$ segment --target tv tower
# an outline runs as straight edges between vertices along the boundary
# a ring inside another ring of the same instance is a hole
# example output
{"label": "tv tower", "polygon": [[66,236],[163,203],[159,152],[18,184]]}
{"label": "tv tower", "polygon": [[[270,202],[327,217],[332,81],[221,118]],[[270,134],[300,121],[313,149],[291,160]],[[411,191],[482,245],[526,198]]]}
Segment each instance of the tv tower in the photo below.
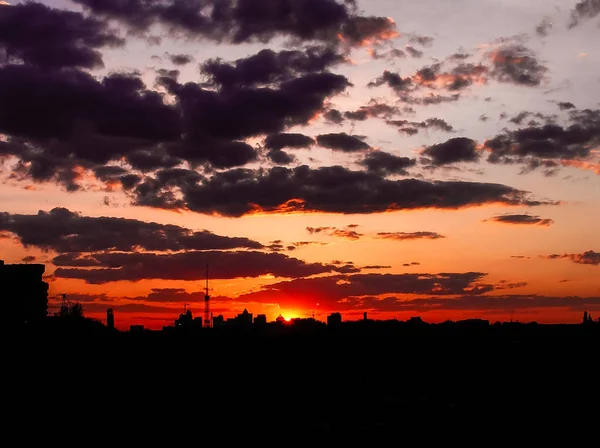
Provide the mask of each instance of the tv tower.
{"label": "tv tower", "polygon": [[212,327],[212,323],[211,320],[209,302],[210,298],[209,293],[208,267],[208,263],[206,263],[206,283],[204,301],[205,305],[204,310],[204,319],[203,326],[204,328],[208,328]]}

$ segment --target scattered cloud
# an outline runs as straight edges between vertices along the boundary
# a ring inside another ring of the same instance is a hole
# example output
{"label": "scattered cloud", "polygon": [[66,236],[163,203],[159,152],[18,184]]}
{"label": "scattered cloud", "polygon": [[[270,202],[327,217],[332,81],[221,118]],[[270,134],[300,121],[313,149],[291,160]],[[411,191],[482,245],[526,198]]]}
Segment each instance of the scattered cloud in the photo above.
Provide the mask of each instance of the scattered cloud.
{"label": "scattered cloud", "polygon": [[538,216],[526,214],[505,214],[490,218],[484,221],[508,224],[524,225],[528,225],[543,226],[548,227],[555,223],[552,219],[545,219]]}
{"label": "scattered cloud", "polygon": [[398,241],[414,240],[421,239],[440,239],[446,237],[435,232],[420,231],[418,232],[381,232],[377,233],[376,238],[381,239],[393,240]]}
{"label": "scattered cloud", "polygon": [[585,252],[577,254],[553,254],[546,256],[541,256],[542,258],[551,259],[569,259],[575,263],[579,264],[590,265],[600,265],[600,252],[596,252],[591,250]]}

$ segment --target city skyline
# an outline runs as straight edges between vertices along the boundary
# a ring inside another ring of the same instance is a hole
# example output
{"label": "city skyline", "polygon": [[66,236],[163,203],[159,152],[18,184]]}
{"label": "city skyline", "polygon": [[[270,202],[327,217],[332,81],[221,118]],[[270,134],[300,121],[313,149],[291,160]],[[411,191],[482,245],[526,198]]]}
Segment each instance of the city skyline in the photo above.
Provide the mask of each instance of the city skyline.
{"label": "city skyline", "polygon": [[600,25],[600,10],[595,1],[485,1],[301,0],[179,1],[58,0],[42,2],[0,2],[0,255],[7,264],[45,263],[51,311],[59,309],[63,294],[84,306],[85,315],[105,321],[107,308],[113,308],[118,329],[138,324],[155,330],[172,323],[187,302],[197,317],[204,308],[205,264],[209,265],[211,308],[213,315],[235,316],[245,309],[274,318],[320,318],[339,311],[346,318],[406,319],[418,315],[428,322],[470,319],[579,323],[584,310],[596,316],[600,308],[600,239],[595,223],[600,217],[600,80],[596,71],[600,56],[593,43]]}

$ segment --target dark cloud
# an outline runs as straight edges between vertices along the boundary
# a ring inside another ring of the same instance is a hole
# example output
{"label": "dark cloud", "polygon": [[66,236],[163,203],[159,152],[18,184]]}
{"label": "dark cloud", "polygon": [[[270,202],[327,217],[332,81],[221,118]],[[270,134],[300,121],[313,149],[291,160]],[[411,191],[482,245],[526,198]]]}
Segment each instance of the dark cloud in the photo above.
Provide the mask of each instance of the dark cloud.
{"label": "dark cloud", "polygon": [[364,159],[359,163],[363,166],[370,172],[374,173],[378,173],[382,175],[393,174],[408,175],[407,167],[408,168],[415,166],[417,160],[404,157],[396,156],[386,152],[378,151],[373,151],[368,153]]}
{"label": "dark cloud", "polygon": [[426,231],[420,231],[418,232],[381,232],[377,233],[376,238],[381,239],[393,240],[398,241],[414,240],[421,239],[441,239],[446,237],[438,233]]}
{"label": "dark cloud", "polygon": [[536,32],[539,36],[544,37],[545,37],[549,34],[553,27],[553,23],[549,17],[545,17],[539,24],[536,28]]}
{"label": "dark cloud", "polygon": [[458,137],[449,140],[443,143],[433,145],[423,150],[422,154],[430,158],[432,165],[439,166],[462,162],[475,162],[479,160],[479,154],[476,142],[471,139],[462,137]]}
{"label": "dark cloud", "polygon": [[66,67],[99,68],[103,67],[102,56],[98,49],[104,47],[114,47],[124,45],[124,40],[119,37],[115,30],[110,29],[107,24],[93,17],[87,17],[78,12],[51,8],[40,3],[27,2],[10,6],[0,6],[0,63],[20,61],[46,69]]}
{"label": "dark cloud", "polygon": [[[340,166],[324,167],[312,169],[306,165],[293,168],[276,167],[266,170],[237,169],[216,173],[197,184],[186,184],[178,187],[182,195],[183,206],[177,202],[175,206],[200,213],[228,216],[240,216],[256,213],[301,212],[316,211],[349,214],[357,213],[361,214],[400,210],[421,209],[425,208],[454,209],[486,204],[499,204],[517,206],[532,206],[556,203],[532,199],[529,193],[499,184],[452,181],[427,181],[415,179],[389,180],[378,174],[361,171],[352,171]],[[154,195],[163,200],[163,204],[154,204],[155,208],[174,204],[168,200],[175,190],[163,188]]]}
{"label": "dark cloud", "polygon": [[394,48],[387,50],[382,52],[380,49],[375,48],[371,48],[367,50],[372,59],[379,60],[383,59],[389,61],[393,61],[397,59],[401,59],[406,58],[406,53],[400,49]]}
{"label": "dark cloud", "polygon": [[276,37],[289,37],[302,41],[320,41],[335,45],[343,42],[349,45],[360,46],[369,41],[378,41],[393,37],[395,28],[394,22],[385,17],[367,17],[355,15],[355,9],[352,2],[339,3],[334,0],[132,0],[125,2],[117,0],[73,0],[99,16],[117,20],[126,25],[133,31],[138,33],[147,32],[154,24],[160,24],[169,31],[172,35],[207,39],[238,44],[248,42],[260,42],[265,43]]}
{"label": "dark cloud", "polygon": [[588,158],[600,141],[600,110],[574,110],[570,112],[569,117],[570,125],[562,126],[555,124],[546,124],[542,126],[531,126],[514,131],[508,131],[484,142],[483,148],[490,152],[488,162],[510,164],[517,163],[525,164],[530,170],[538,167],[553,168],[557,166],[557,160],[565,161]]}
{"label": "dark cloud", "polygon": [[8,65],[0,68],[0,132],[10,136],[8,143],[0,146],[0,155],[16,156],[21,162],[15,174],[32,177],[35,181],[54,181],[64,184],[70,189],[77,189],[78,165],[88,169],[96,165],[119,159],[130,152],[164,141],[178,139],[181,131],[179,115],[173,108],[164,104],[161,96],[156,92],[145,90],[143,82],[137,75],[113,74],[99,81],[87,73],[75,70],[48,71],[25,65]]}
{"label": "dark cloud", "polygon": [[387,120],[386,123],[393,126],[399,126],[398,132],[405,133],[409,135],[417,134],[421,130],[427,130],[432,129],[450,133],[454,133],[454,128],[444,120],[439,118],[430,118],[420,122],[414,122],[406,120]]}
{"label": "dark cloud", "polygon": [[21,261],[25,263],[31,263],[35,261],[36,261],[37,258],[34,256],[24,256]]}
{"label": "dark cloud", "polygon": [[186,54],[169,54],[168,56],[170,61],[175,65],[180,66],[188,64],[192,62],[194,58],[190,55]]}
{"label": "dark cloud", "polygon": [[443,63],[438,62],[430,66],[424,67],[418,70],[412,78],[416,85],[427,87],[433,89],[444,89],[450,91],[457,91],[462,90],[470,86],[474,83],[483,83],[487,82],[488,68],[481,64],[477,64],[461,62],[449,71],[442,71]]}
{"label": "dark cloud", "polygon": [[341,124],[344,120],[344,118],[342,114],[339,110],[335,109],[328,109],[323,115],[324,119],[328,122],[334,124]]}
{"label": "dark cloud", "polygon": [[316,139],[319,146],[330,149],[349,153],[363,151],[370,149],[371,147],[361,139],[356,136],[345,134],[347,133],[329,133],[331,134],[318,135]]}
{"label": "dark cloud", "polygon": [[174,92],[178,99],[189,134],[188,141],[201,143],[209,139],[225,139],[230,140],[246,138],[262,134],[277,133],[289,126],[307,124],[324,106],[325,99],[341,92],[350,85],[347,79],[343,76],[330,73],[311,73],[282,83],[278,88],[247,89],[243,88],[220,92],[202,89],[198,84],[190,83],[180,86]]}
{"label": "dark cloud", "polygon": [[324,306],[335,308],[340,307],[352,307],[351,303],[356,303],[360,297],[387,294],[424,294],[438,296],[465,294],[480,295],[493,289],[493,285],[483,285],[478,283],[486,274],[478,272],[468,272],[466,273],[415,274],[372,274],[338,275],[317,278],[299,279],[263,286],[261,291],[251,293],[240,296],[236,300],[251,302],[279,303],[281,305],[306,305],[307,298]]}
{"label": "dark cloud", "polygon": [[397,73],[392,72],[385,70],[381,76],[373,81],[369,82],[368,87],[378,87],[386,84],[396,92],[407,92],[413,89],[413,82],[411,78],[403,78]]}
{"label": "dark cloud", "polygon": [[269,135],[265,140],[265,148],[272,150],[280,150],[286,148],[293,148],[295,149],[308,148],[315,144],[315,140],[312,138],[302,134],[294,133],[289,133],[285,134],[277,134]]}
{"label": "dark cloud", "polygon": [[578,25],[582,22],[595,17],[600,14],[600,0],[580,0],[571,12],[571,17],[569,25],[569,28],[573,28]]}
{"label": "dark cloud", "polygon": [[411,57],[416,58],[420,58],[425,54],[421,51],[416,49],[412,46],[410,45],[406,45],[405,47],[406,53],[408,53]]}
{"label": "dark cloud", "polygon": [[280,165],[288,165],[292,164],[296,162],[296,157],[286,152],[281,150],[274,149],[268,151],[266,155],[269,160],[275,164]]}
{"label": "dark cloud", "polygon": [[322,234],[355,241],[359,239],[364,235],[352,229],[358,227],[354,225],[350,225],[343,229],[341,229],[334,227],[319,227],[315,228],[311,227],[307,227],[306,230],[311,234]]}
{"label": "dark cloud", "polygon": [[520,125],[529,117],[533,117],[528,123],[529,126],[539,126],[540,122],[536,121],[536,119],[541,120],[545,124],[555,124],[557,117],[556,115],[549,115],[538,112],[539,113],[535,113],[527,111],[523,111],[518,114],[510,119],[509,120],[510,122],[515,124]]}
{"label": "dark cloud", "polygon": [[195,231],[175,225],[167,225],[130,219],[106,217],[86,217],[63,208],[55,208],[48,212],[40,211],[36,214],[31,215],[0,213],[0,230],[13,233],[25,247],[33,246],[46,250],[53,250],[60,253],[101,251],[106,250],[131,251],[140,249],[151,251],[208,250],[241,248],[260,249],[263,245],[247,238],[221,236],[207,231]]}
{"label": "dark cloud", "polygon": [[[209,262],[212,279],[254,278],[269,274],[276,277],[295,278],[333,272],[358,272],[359,268],[340,267],[318,263],[309,263],[278,253],[269,253],[250,251],[188,251],[183,253],[165,254],[141,253],[99,253],[90,255],[85,258],[94,260],[100,268],[84,269],[59,267],[54,274],[57,278],[81,279],[91,284],[102,284],[114,281],[138,281],[146,279],[180,280],[187,281],[200,280],[204,278],[204,270],[199,268]],[[60,266],[77,266],[78,258],[67,260],[54,258],[54,264]]]}
{"label": "dark cloud", "polygon": [[371,309],[381,311],[409,311],[422,313],[432,311],[496,311],[512,313],[516,310],[522,310],[544,308],[564,308],[572,310],[583,310],[587,307],[600,304],[600,297],[558,297],[531,295],[496,295],[492,296],[478,295],[471,295],[454,298],[420,298],[407,300],[399,297],[387,297],[383,299],[371,298],[356,301],[356,307],[360,309]]}
{"label": "dark cloud", "polygon": [[367,105],[362,106],[358,109],[354,111],[349,111],[344,113],[344,118],[351,120],[363,121],[371,117],[381,117],[385,119],[389,119],[394,116],[401,113],[398,107],[390,105],[379,100],[371,99]]}
{"label": "dark cloud", "polygon": [[230,89],[236,87],[246,87],[260,85],[267,85],[292,80],[300,74],[320,72],[334,65],[344,62],[346,58],[331,48],[311,47],[304,51],[294,50],[288,50],[277,52],[269,49],[265,49],[254,55],[228,63],[224,62],[220,59],[209,59],[201,65],[201,73],[207,77],[207,85]]}
{"label": "dark cloud", "polygon": [[505,44],[488,54],[493,66],[490,76],[500,82],[509,83],[526,86],[539,86],[542,82],[548,70],[536,57],[530,49],[521,44]]}
{"label": "dark cloud", "polygon": [[374,270],[387,269],[391,269],[391,266],[377,265],[368,265],[366,266],[362,266],[361,269],[364,270]]}
{"label": "dark cloud", "polygon": [[526,214],[503,214],[505,215],[496,216],[485,221],[509,224],[535,225],[540,226],[550,226],[555,222],[551,219],[545,219],[538,216]]}
{"label": "dark cloud", "polygon": [[559,102],[558,105],[560,109],[560,110],[564,110],[573,109],[577,107],[572,103],[570,102]]}
{"label": "dark cloud", "polygon": [[61,183],[72,191],[78,189],[81,172],[124,158],[136,169],[147,171],[165,167],[175,167],[184,160],[196,165],[209,164],[218,169],[241,166],[257,160],[258,150],[242,141],[249,137],[282,132],[287,127],[306,124],[324,110],[325,100],[350,85],[345,77],[326,72],[305,74],[267,88],[239,87],[222,90],[208,90],[195,83],[179,84],[176,75],[162,74],[158,82],[175,98],[167,104],[160,93],[147,89],[138,74],[114,73],[99,80],[84,72],[74,69],[50,71],[26,65],[0,66],[0,132],[10,137],[0,145],[0,155],[14,156],[20,161],[13,173],[14,178],[32,178],[36,181],[52,181]]}
{"label": "dark cloud", "polygon": [[579,264],[594,265],[600,265],[600,253],[591,250],[578,254],[554,254],[546,256],[542,256],[542,258],[553,259],[569,259],[575,263]]}
{"label": "dark cloud", "polygon": [[414,35],[410,38],[409,42],[413,44],[418,44],[425,47],[431,46],[434,40],[434,38],[429,36],[421,35]]}

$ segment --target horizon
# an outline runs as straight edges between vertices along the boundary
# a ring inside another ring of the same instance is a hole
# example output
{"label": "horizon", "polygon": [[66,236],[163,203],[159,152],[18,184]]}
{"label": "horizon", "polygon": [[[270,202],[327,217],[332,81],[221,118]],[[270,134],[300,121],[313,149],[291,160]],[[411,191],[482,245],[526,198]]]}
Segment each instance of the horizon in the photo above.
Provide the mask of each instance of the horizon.
{"label": "horizon", "polygon": [[86,316],[106,323],[106,309],[113,308],[117,329],[138,325],[157,330],[172,324],[185,307],[201,318],[207,280],[211,314],[235,317],[246,308],[272,322],[279,314],[287,319],[318,317],[321,322],[334,311],[354,322],[366,313],[374,320],[406,320],[417,315],[429,324],[473,319],[561,324],[580,323],[584,311],[597,315],[600,308],[600,236],[594,223],[600,218],[600,53],[593,43],[600,25],[600,8],[595,0],[415,2],[388,0],[130,0],[52,0],[0,2],[0,258],[7,264],[44,264],[50,314],[60,309],[62,297],[82,305]]}

